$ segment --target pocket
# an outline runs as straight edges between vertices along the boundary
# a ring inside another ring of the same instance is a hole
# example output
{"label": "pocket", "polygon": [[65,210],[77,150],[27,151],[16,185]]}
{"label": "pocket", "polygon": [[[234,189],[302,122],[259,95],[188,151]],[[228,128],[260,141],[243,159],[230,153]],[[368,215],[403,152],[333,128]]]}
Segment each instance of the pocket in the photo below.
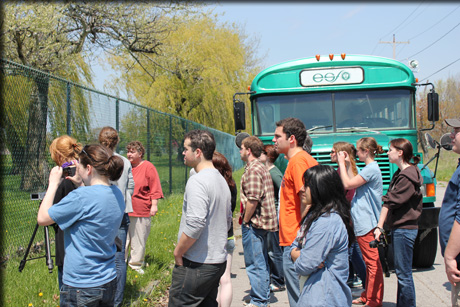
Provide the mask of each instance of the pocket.
{"label": "pocket", "polygon": [[103,294],[103,289],[99,287],[94,287],[96,288],[81,288],[77,290],[76,289],[77,295],[77,306],[98,306],[98,302],[102,300]]}

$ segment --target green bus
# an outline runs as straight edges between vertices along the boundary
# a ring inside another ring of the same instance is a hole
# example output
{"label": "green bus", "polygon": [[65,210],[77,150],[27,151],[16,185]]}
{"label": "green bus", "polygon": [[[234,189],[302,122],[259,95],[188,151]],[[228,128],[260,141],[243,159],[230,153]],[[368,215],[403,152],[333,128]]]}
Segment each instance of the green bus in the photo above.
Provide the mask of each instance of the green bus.
{"label": "green bus", "polygon": [[[416,115],[416,90],[418,85],[411,69],[398,61],[382,57],[363,55],[335,55],[331,54],[290,61],[269,67],[258,74],[253,81],[249,92],[234,94],[235,131],[245,130],[245,104],[238,98],[244,94],[249,94],[252,125],[252,134],[259,137],[265,144],[271,144],[277,121],[289,117],[296,117],[303,121],[313,141],[312,156],[320,163],[338,166],[330,161],[330,153],[334,142],[343,141],[355,144],[358,139],[368,136],[373,136],[386,152],[376,158],[382,172],[385,193],[397,166],[389,163],[386,153],[390,139],[402,137],[407,139],[412,143],[416,155],[420,156],[423,164],[423,154],[417,150],[419,132],[417,128]],[[434,207],[436,181],[432,171],[420,164],[424,181],[424,209],[419,224],[419,232],[414,249],[414,267],[430,267],[435,261],[437,245],[437,225],[439,209]],[[437,96],[433,88],[429,95],[429,120],[438,120],[437,107]],[[280,156],[276,163],[283,172],[286,167],[287,160]],[[361,162],[357,166],[361,168],[365,165]]]}

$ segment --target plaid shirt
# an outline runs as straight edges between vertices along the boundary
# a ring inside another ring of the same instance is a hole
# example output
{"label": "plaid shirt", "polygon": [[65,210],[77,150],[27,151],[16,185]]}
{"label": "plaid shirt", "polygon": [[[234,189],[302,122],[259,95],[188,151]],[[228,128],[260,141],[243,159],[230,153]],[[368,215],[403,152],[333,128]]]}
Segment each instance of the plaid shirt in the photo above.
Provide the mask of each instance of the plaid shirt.
{"label": "plaid shirt", "polygon": [[258,202],[257,207],[250,221],[255,228],[262,229],[273,232],[278,230],[278,223],[275,202],[275,198],[273,184],[270,174],[266,167],[257,158],[247,164],[241,180],[240,197],[244,209],[245,211],[247,200],[254,200]]}

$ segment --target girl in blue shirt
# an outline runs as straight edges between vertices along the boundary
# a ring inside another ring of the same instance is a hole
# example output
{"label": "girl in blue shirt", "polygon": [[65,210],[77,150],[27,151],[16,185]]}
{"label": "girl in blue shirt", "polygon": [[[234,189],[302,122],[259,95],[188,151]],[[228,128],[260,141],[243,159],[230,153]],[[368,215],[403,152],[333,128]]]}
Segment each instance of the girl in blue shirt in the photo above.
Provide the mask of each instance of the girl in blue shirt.
{"label": "girl in blue shirt", "polygon": [[111,150],[99,144],[84,146],[79,155],[79,159],[75,176],[66,178],[70,179],[80,186],[82,182],[86,185],[71,192],[55,205],[53,203],[57,188],[62,180],[62,167],[56,166],[50,171],[49,185],[45,196],[39,209],[37,220],[39,225],[45,226],[55,223],[64,231],[65,257],[64,263],[63,284],[60,290],[60,306],[79,306],[83,305],[100,306],[113,306],[116,283],[115,253],[116,251],[115,238],[124,213],[125,205],[123,196],[118,187],[110,185],[109,180],[117,181],[123,170],[123,161],[119,156],[114,156]]}
{"label": "girl in blue shirt", "polygon": [[382,206],[383,183],[380,169],[377,163],[374,159],[377,154],[383,153],[382,146],[378,145],[376,141],[373,137],[367,137],[357,140],[357,155],[360,161],[364,162],[365,166],[358,175],[352,176],[347,175],[345,160],[349,154],[341,150],[338,154],[338,162],[340,170],[340,174],[345,190],[356,189],[355,195],[352,200],[351,207],[351,212],[355,234],[366,266],[366,280],[365,289],[359,298],[353,300],[353,304],[362,304],[367,306],[376,307],[382,306],[383,300],[383,272],[377,248],[371,248],[368,243],[374,240],[374,230],[377,225]]}

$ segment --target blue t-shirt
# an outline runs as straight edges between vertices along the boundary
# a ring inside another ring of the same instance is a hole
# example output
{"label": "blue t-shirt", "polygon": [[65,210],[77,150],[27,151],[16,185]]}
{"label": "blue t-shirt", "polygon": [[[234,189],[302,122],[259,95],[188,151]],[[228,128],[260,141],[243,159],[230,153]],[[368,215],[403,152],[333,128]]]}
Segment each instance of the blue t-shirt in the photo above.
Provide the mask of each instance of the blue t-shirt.
{"label": "blue t-shirt", "polygon": [[59,226],[64,232],[65,253],[63,283],[70,286],[86,288],[99,286],[107,283],[116,278],[115,256],[116,250],[115,240],[125,209],[124,197],[117,186],[95,185],[93,186],[81,187],[71,192],[58,203],[52,206],[48,211],[49,215]]}
{"label": "blue t-shirt", "polygon": [[[441,209],[439,215],[439,234],[441,250],[442,255],[444,256],[444,252],[448,242],[453,225],[454,221],[460,222],[460,167],[457,167],[449,182],[445,192],[443,200]],[[457,258],[458,265],[460,263],[460,254]],[[460,158],[459,161],[460,164]]]}
{"label": "blue t-shirt", "polygon": [[358,174],[367,182],[365,184],[357,188],[351,203],[351,213],[354,225],[355,236],[363,236],[377,226],[382,206],[383,184],[381,171],[376,161],[374,161],[365,166]]}

